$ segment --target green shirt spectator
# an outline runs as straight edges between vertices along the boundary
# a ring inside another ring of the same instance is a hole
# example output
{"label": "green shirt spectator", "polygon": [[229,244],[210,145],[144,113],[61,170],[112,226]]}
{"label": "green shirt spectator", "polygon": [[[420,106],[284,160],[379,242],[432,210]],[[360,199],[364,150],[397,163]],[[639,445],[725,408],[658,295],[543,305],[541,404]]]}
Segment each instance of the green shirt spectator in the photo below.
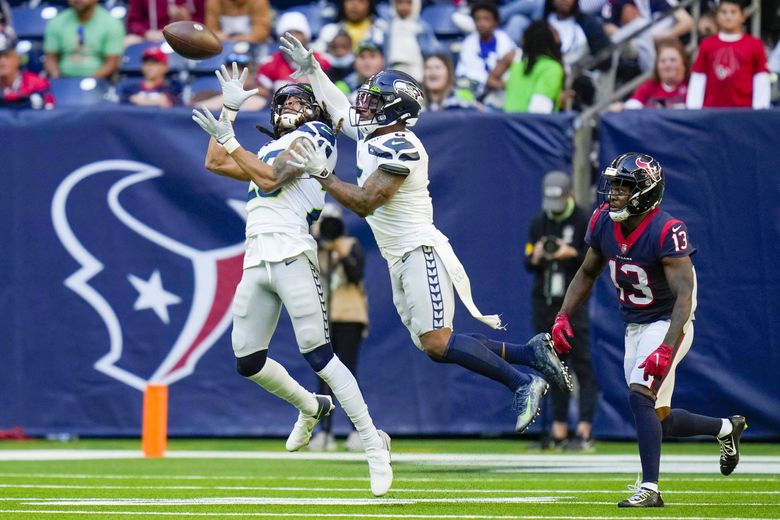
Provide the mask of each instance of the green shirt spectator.
{"label": "green shirt spectator", "polygon": [[125,31],[121,22],[113,17],[102,7],[97,5],[97,0],[70,0],[71,8],[64,10],[48,23],[45,33],[44,48],[46,55],[46,69],[51,77],[81,77],[92,76],[98,78],[110,78],[118,69],[123,52]]}
{"label": "green shirt spectator", "polygon": [[[525,73],[527,63],[522,59],[514,62],[509,69],[509,76],[506,83],[506,91],[504,112],[530,112],[536,110],[530,110],[534,96],[542,96],[550,100],[552,111],[557,111],[559,98],[563,84],[564,70],[560,63],[551,58],[541,55],[529,75]],[[538,98],[534,103],[543,102],[540,104],[548,105]]]}

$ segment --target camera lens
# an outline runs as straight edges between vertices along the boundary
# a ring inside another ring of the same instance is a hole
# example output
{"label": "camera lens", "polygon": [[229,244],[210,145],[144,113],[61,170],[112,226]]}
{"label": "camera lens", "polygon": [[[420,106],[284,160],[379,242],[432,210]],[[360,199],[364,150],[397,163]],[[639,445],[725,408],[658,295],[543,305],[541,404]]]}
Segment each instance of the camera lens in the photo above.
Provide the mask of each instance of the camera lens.
{"label": "camera lens", "polygon": [[548,254],[554,254],[559,248],[556,237],[548,236],[544,238],[543,247],[544,252]]}

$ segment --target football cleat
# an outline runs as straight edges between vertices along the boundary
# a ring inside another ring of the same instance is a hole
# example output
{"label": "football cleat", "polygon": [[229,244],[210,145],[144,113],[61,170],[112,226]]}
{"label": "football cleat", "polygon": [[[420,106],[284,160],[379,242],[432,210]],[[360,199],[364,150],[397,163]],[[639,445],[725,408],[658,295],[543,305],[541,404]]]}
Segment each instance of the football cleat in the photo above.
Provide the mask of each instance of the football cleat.
{"label": "football cleat", "polygon": [[748,426],[745,417],[737,415],[729,418],[733,427],[731,433],[722,438],[718,437],[717,440],[720,445],[720,470],[723,475],[730,475],[736,467],[739,461],[739,444],[741,436],[744,431]]}
{"label": "football cleat", "polygon": [[535,355],[530,367],[542,373],[547,381],[557,386],[561,391],[568,392],[573,392],[571,376],[566,365],[562,363],[555,352],[552,339],[549,333],[540,333],[532,338],[527,344],[532,350]]}
{"label": "football cleat", "polygon": [[359,452],[364,450],[363,442],[359,435],[358,431],[352,430],[346,439],[344,447],[347,451],[355,452]]}
{"label": "football cleat", "polygon": [[529,384],[521,386],[514,394],[513,409],[517,414],[516,431],[521,434],[531,425],[540,412],[540,407],[542,398],[546,393],[549,387],[546,381],[542,378],[537,376],[531,375],[531,380]]}
{"label": "football cleat", "polygon": [[323,431],[320,431],[313,435],[308,445],[308,449],[311,451],[335,451],[337,448],[337,444],[334,434]]}
{"label": "football cleat", "polygon": [[628,488],[634,490],[634,494],[630,497],[618,503],[618,507],[623,508],[639,508],[660,507],[664,507],[664,503],[660,493],[640,486],[633,485]]}
{"label": "football cleat", "polygon": [[390,438],[386,433],[381,430],[376,430],[383,443],[383,448],[378,448],[370,447],[365,450],[369,468],[370,484],[372,494],[377,497],[385,495],[389,490],[393,481],[393,473],[390,454],[391,444]]}
{"label": "football cleat", "polygon": [[296,451],[308,445],[312,436],[312,431],[321,418],[327,416],[335,407],[331,397],[327,395],[314,394],[318,404],[317,412],[312,416],[300,412],[297,420],[286,442],[286,449],[291,452]]}

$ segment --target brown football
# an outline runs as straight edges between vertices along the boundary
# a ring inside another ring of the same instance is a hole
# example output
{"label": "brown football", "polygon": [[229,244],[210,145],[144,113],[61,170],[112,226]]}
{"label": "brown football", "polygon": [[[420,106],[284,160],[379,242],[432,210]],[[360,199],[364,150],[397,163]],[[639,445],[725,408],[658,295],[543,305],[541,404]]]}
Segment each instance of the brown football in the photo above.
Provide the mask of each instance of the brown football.
{"label": "brown football", "polygon": [[164,27],[163,32],[164,38],[176,53],[186,58],[194,60],[203,60],[217,55],[221,53],[223,48],[221,42],[215,33],[200,23],[189,21],[179,21],[168,24]]}

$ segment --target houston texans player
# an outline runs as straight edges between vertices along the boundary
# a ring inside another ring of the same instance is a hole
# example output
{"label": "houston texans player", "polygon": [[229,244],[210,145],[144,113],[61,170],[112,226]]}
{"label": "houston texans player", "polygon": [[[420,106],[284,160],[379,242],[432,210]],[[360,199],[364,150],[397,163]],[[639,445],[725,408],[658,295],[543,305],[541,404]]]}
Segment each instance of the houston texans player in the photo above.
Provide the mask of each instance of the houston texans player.
{"label": "houston texans player", "polygon": [[323,186],[336,200],[367,220],[390,271],[394,303],[416,346],[436,362],[456,364],[503,384],[513,393],[513,408],[517,415],[515,430],[522,433],[538,415],[541,399],[548,387],[546,380],[528,371],[519,371],[512,363],[524,365],[539,370],[550,382],[570,391],[569,373],[556,356],[549,334],[539,334],[523,346],[493,341],[483,336],[452,332],[455,303],[453,286],[472,315],[495,329],[502,328],[500,317],[482,315],[472,300],[469,280],[447,239],[434,225],[432,203],[428,190],[428,156],[422,142],[408,129],[416,123],[424,100],[421,87],[412,77],[399,71],[387,70],[375,74],[358,90],[356,107],[351,107],[347,97],[328,79],[310,53],[289,33],[280,39],[281,49],[300,67],[296,74],[308,75],[318,101],[326,106],[332,118],[344,122],[344,132],[357,142],[357,165],[360,172],[357,185],[341,181],[324,166],[324,157],[319,151],[300,158],[302,163],[308,164]]}
{"label": "houston texans player", "polygon": [[570,352],[571,348],[567,338],[574,337],[569,317],[586,299],[606,264],[618,295],[621,313],[626,326],[625,341],[624,374],[630,391],[629,400],[635,422],[643,476],[641,482],[629,487],[635,492],[618,507],[664,507],[658,487],[659,469],[662,436],[685,437],[697,435],[713,435],[720,444],[720,470],[723,475],[730,475],[739,461],[739,440],[747,425],[745,417],[715,418],[694,414],[679,408],[671,409],[671,400],[675,382],[675,369],[691,347],[694,329],[693,324],[696,301],[696,275],[691,259],[696,250],[692,243],[685,223],[659,208],[664,190],[664,174],[660,163],[648,154],[631,152],[617,156],[604,171],[600,183],[599,194],[602,203],[592,215],[585,239],[590,246],[585,259],[568,288],[552,329],[553,342],[558,353]]}
{"label": "houston texans player", "polygon": [[358,431],[367,455],[372,493],[377,496],[385,495],[392,484],[393,472],[390,463],[390,438],[375,427],[355,378],[334,353],[330,342],[325,303],[319,277],[316,242],[310,234],[309,226],[319,215],[324,205],[324,191],[305,166],[296,161],[296,149],[302,154],[317,149],[326,157],[324,168],[331,172],[336,164],[335,135],[327,115],[316,102],[310,85],[301,83],[284,85],[273,95],[271,120],[275,139],[263,146],[256,155],[242,148],[236,139],[231,122],[246,99],[256,93],[256,89],[245,91],[246,68],[240,77],[234,63],[232,77],[224,67],[217,72],[223,90],[224,109],[218,121],[206,109],[193,111],[193,119],[211,136],[206,157],[206,167],[212,172],[249,183],[247,208],[246,245],[243,276],[234,296],[232,342],[239,373],[297,408],[300,414],[286,443],[289,452],[307,446],[316,423],[335,408],[329,396],[309,393],[278,363],[267,357],[270,339],[277,326],[282,304],[290,315],[299,348],[306,360],[331,389]]}

